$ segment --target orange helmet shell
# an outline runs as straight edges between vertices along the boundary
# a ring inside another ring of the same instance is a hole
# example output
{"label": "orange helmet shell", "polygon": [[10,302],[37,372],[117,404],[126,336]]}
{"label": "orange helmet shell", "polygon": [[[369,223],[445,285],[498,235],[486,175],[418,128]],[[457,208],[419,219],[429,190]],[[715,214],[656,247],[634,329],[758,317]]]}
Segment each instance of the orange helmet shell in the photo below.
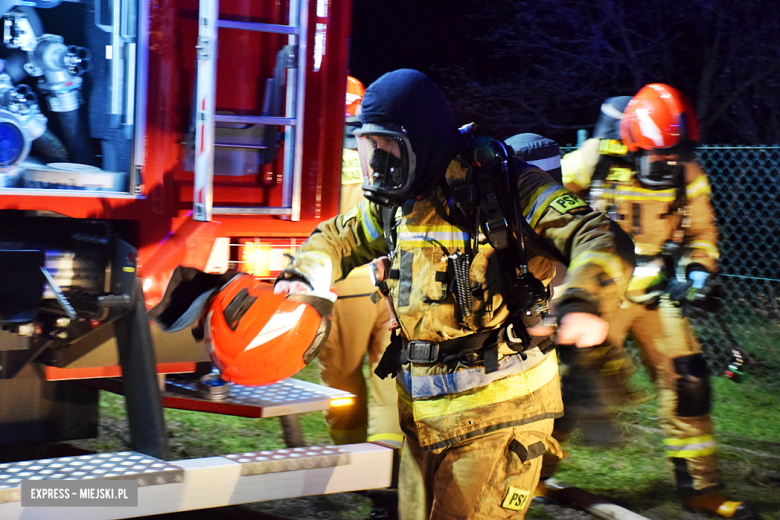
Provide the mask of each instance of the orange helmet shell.
{"label": "orange helmet shell", "polygon": [[205,314],[204,338],[212,360],[219,370],[223,379],[239,384],[257,386],[271,384],[292,376],[303,368],[315,357],[322,346],[329,330],[332,301],[311,295],[274,294],[272,286],[261,284],[250,275],[242,274],[235,277],[222,288],[212,300]]}
{"label": "orange helmet shell", "polygon": [[353,77],[349,76],[347,77],[346,96],[346,109],[345,116],[355,116],[358,108],[362,102],[363,97],[366,90],[362,82]]}
{"label": "orange helmet shell", "polygon": [[621,121],[620,130],[621,137],[630,152],[635,152],[640,149],[661,151],[672,148],[679,144],[698,141],[700,136],[698,122],[694,109],[685,97],[674,88],[664,84],[654,83],[644,86],[628,103]]}

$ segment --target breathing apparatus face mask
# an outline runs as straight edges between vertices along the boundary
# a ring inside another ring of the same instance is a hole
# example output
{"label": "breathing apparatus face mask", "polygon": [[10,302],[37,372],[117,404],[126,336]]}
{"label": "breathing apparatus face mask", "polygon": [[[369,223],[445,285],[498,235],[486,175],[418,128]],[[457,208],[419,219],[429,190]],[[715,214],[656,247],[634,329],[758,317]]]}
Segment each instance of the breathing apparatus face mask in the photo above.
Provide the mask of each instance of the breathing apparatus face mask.
{"label": "breathing apparatus face mask", "polygon": [[408,197],[415,178],[415,157],[408,138],[404,132],[383,129],[371,124],[367,124],[355,132],[364,181],[363,184],[364,196],[374,203],[387,206],[403,203]]}
{"label": "breathing apparatus face mask", "polygon": [[657,155],[646,152],[640,154],[637,158],[638,172],[637,176],[642,184],[649,189],[659,190],[673,188],[677,187],[681,178],[684,174],[684,166],[685,162],[681,156],[677,154],[673,155]]}

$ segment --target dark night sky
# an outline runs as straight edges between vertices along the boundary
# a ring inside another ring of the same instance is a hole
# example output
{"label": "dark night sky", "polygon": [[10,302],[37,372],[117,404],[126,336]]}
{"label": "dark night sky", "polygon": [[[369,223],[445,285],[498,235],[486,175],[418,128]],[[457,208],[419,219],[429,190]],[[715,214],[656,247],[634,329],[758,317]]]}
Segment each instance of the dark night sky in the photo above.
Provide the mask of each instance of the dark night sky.
{"label": "dark night sky", "polygon": [[467,42],[463,36],[466,20],[465,0],[353,0],[353,12],[350,62],[351,74],[367,85],[386,72],[400,68],[414,68],[428,73],[430,65],[462,63],[469,59]]}
{"label": "dark night sky", "polygon": [[[704,143],[763,143],[780,141],[780,103],[776,92],[780,81],[779,45],[776,36],[780,28],[780,13],[774,0],[760,0],[725,2],[657,0],[623,4],[620,0],[580,2],[542,0],[538,2],[467,0],[353,0],[349,72],[367,86],[385,72],[406,67],[423,71],[442,87],[454,108],[459,124],[475,121],[497,138],[512,134],[517,128],[540,133],[568,143],[576,141],[576,129],[592,127],[602,100],[615,95],[631,95],[648,82],[668,83],[684,93],[696,108],[702,129]],[[602,7],[623,5],[616,16],[603,17]]]}

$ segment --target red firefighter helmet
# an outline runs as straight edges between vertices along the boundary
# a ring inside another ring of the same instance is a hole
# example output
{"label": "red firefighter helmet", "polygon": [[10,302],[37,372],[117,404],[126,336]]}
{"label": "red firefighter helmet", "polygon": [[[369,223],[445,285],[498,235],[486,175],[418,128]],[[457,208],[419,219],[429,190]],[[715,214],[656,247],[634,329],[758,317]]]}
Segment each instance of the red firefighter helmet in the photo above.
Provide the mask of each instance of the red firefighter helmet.
{"label": "red firefighter helmet", "polygon": [[326,298],[310,295],[274,294],[272,286],[262,284],[248,274],[239,274],[222,287],[210,303],[205,313],[204,338],[212,360],[224,380],[243,385],[264,385],[274,383],[293,375],[306,366],[319,352],[329,331],[332,302]]}
{"label": "red firefighter helmet", "polygon": [[621,138],[631,153],[640,150],[654,150],[665,155],[691,151],[700,137],[698,121],[693,107],[679,91],[665,84],[653,83],[645,86],[628,103],[621,121],[620,130]]}
{"label": "red firefighter helmet", "polygon": [[360,81],[353,77],[349,76],[347,77],[346,96],[346,111],[345,116],[355,116],[358,108],[362,102],[363,97],[365,93],[365,87]]}

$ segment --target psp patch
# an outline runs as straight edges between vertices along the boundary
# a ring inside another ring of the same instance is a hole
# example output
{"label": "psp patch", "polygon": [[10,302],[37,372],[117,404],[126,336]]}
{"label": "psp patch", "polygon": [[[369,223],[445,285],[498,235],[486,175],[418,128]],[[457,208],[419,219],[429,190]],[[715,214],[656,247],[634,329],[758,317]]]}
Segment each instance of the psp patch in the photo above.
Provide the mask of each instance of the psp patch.
{"label": "psp patch", "polygon": [[557,197],[550,202],[550,207],[562,214],[569,212],[576,209],[587,207],[587,203],[572,193],[566,193]]}
{"label": "psp patch", "polygon": [[530,497],[530,491],[521,490],[510,486],[507,491],[504,501],[502,503],[502,508],[518,511],[522,511],[526,505]]}

